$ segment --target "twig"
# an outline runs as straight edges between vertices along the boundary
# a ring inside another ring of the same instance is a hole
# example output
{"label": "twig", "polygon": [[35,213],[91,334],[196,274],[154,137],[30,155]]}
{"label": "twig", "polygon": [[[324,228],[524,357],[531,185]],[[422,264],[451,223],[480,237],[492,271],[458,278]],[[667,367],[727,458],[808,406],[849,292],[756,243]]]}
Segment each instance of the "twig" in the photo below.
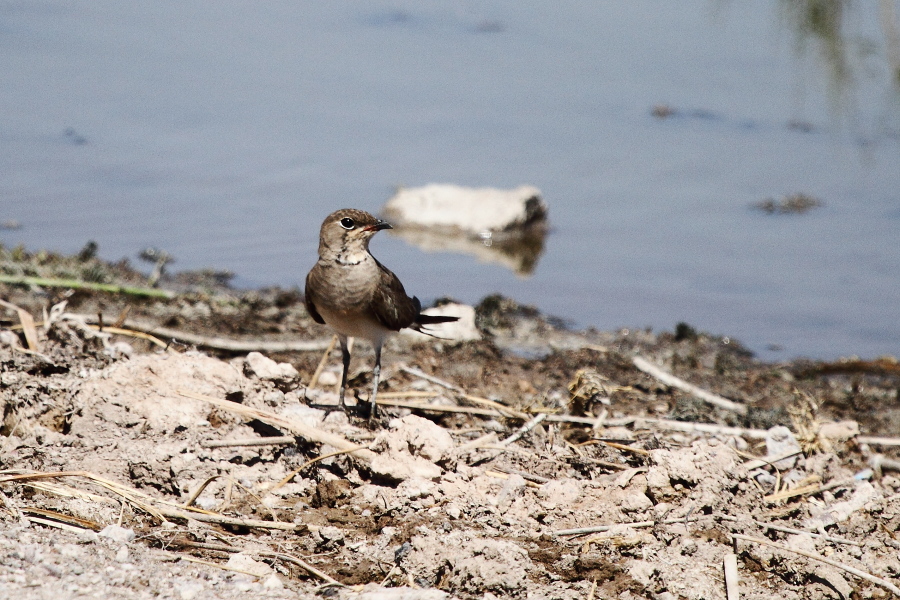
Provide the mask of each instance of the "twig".
{"label": "twig", "polygon": [[121,293],[138,296],[165,298],[176,298],[176,293],[165,290],[91,282],[87,282],[71,279],[61,279],[26,276],[0,275],[0,283],[5,283],[46,287],[63,287],[75,289],[86,289],[114,293]]}
{"label": "twig", "polygon": [[308,461],[293,471],[272,488],[267,491],[272,492],[282,487],[291,481],[294,477],[305,469],[319,461],[332,457],[353,452],[359,449],[368,448],[368,446],[359,446],[356,448],[344,449],[322,455]]}
{"label": "twig", "polygon": [[414,398],[437,398],[439,393],[426,391],[416,391],[383,392],[379,392],[378,399],[384,398],[389,399]]}
{"label": "twig", "polygon": [[773,503],[794,497],[812,493],[819,491],[821,486],[817,483],[808,485],[792,489],[784,490],[765,496],[764,500],[769,503]]}
{"label": "twig", "polygon": [[296,438],[292,436],[276,436],[272,437],[259,438],[236,440],[212,440],[201,442],[200,446],[208,448],[250,446],[290,445],[296,443]]}
{"label": "twig", "polygon": [[494,470],[512,475],[514,474],[522,477],[527,480],[532,481],[539,484],[545,484],[552,480],[541,476],[540,476],[517,470],[513,470],[502,467],[494,467]]}
{"label": "twig", "polygon": [[[510,407],[494,401],[469,394],[464,394],[460,397],[474,403],[489,407],[501,412],[501,416],[509,416],[523,420],[527,420],[529,416],[525,413],[514,409]],[[548,415],[549,419],[552,415]]]}
{"label": "twig", "polygon": [[[509,480],[510,474],[499,471],[490,470],[486,470],[484,473],[486,476],[505,480]],[[534,488],[540,488],[542,485],[536,482],[527,480],[523,477],[526,486]]]}
{"label": "twig", "polygon": [[900,438],[892,437],[857,436],[855,439],[860,444],[891,446],[900,446]]}
{"label": "twig", "polygon": [[607,441],[601,440],[596,440],[599,442],[604,444],[609,447],[623,451],[627,452],[631,452],[637,454],[645,456],[649,456],[650,452],[646,450],[614,442]]}
{"label": "twig", "polygon": [[346,450],[355,456],[367,462],[371,462],[375,455],[372,451],[354,444],[345,438],[310,426],[299,420],[289,419],[272,412],[254,408],[185,390],[178,390],[179,394],[209,403],[221,409],[241,415],[249,419],[257,419],[273,426],[286,429],[305,439],[322,444],[327,444],[340,450]]}
{"label": "twig", "polygon": [[463,389],[453,384],[440,379],[434,376],[427,374],[420,370],[404,365],[400,365],[398,370],[433,383],[461,394],[465,394]]}
{"label": "twig", "polygon": [[888,590],[897,596],[900,596],[900,588],[889,582],[881,578],[872,575],[861,570],[815,554],[799,549],[787,547],[764,538],[758,538],[740,534],[732,533],[732,537],[737,539],[770,546],[786,552],[798,554],[805,557],[822,562],[829,565],[843,570],[884,588]]}
{"label": "twig", "polygon": [[223,570],[244,574],[260,580],[266,574],[261,574],[229,566],[226,564],[221,564],[196,558],[185,554],[171,552],[166,553],[183,561],[209,566]]}
{"label": "twig", "polygon": [[389,400],[384,400],[379,396],[376,401],[378,405],[391,406],[416,410],[420,410],[436,412],[442,412],[463,413],[483,416],[502,417],[503,415],[494,410],[450,405],[437,405]]}
{"label": "twig", "polygon": [[[819,538],[830,543],[843,544],[858,546],[862,546],[862,543],[847,539],[829,536],[821,534],[775,524],[757,521],[751,519],[751,522],[761,528],[771,530],[792,534],[808,535],[812,537]],[[729,521],[738,521],[737,517],[722,514],[716,516],[716,518]]]}
{"label": "twig", "polygon": [[476,439],[465,443],[458,446],[454,449],[454,453],[462,455],[461,454],[478,449],[487,444],[493,444],[497,442],[497,435],[495,432],[491,432]]}
{"label": "twig", "polygon": [[571,459],[576,460],[580,463],[595,465],[602,467],[625,471],[633,468],[628,465],[610,462],[592,458],[579,456],[571,457]]}
{"label": "twig", "polygon": [[[165,349],[169,347],[167,343],[150,334],[139,331],[116,327],[106,326],[101,330],[104,332],[118,335],[122,335],[135,338],[147,340],[157,346]],[[85,324],[86,327],[90,329],[100,331],[100,325]],[[169,349],[173,352],[175,350]]]}
{"label": "twig", "polygon": [[595,433],[602,429],[605,422],[608,416],[608,412],[606,408],[603,408],[600,412],[592,426],[592,429]]}
{"label": "twig", "polygon": [[499,442],[499,446],[507,446],[523,437],[525,435],[546,419],[547,415],[546,412],[538,415],[526,423],[510,436]]}
{"label": "twig", "polygon": [[739,600],[739,581],[737,563],[737,556],[733,553],[727,553],[724,558],[724,573],[726,588],[726,594],[727,600]]}
{"label": "twig", "polygon": [[34,320],[30,313],[14,304],[4,300],[0,299],[0,305],[16,312],[18,316],[25,336],[28,349],[34,352],[40,352],[40,349]]}
{"label": "twig", "polygon": [[32,515],[41,518],[49,519],[58,522],[64,523],[73,527],[84,529],[88,529],[96,531],[100,531],[103,527],[94,521],[80,518],[55,511],[33,507],[22,507],[21,512],[27,515]]}
{"label": "twig", "polygon": [[333,350],[338,340],[338,335],[333,335],[329,344],[325,350],[321,359],[320,360],[308,385],[309,388],[314,388],[317,386],[318,380],[327,362],[328,358]]}
{"label": "twig", "polygon": [[640,370],[652,376],[668,386],[674,387],[689,393],[702,400],[708,403],[723,409],[735,412],[742,415],[746,415],[748,410],[746,406],[732,401],[702,389],[662,370],[662,369],[639,356],[635,356],[632,361],[635,366]]}
{"label": "twig", "polygon": [[79,477],[87,479],[109,490],[155,518],[164,522],[169,518],[199,521],[252,528],[273,529],[294,531],[305,526],[291,523],[279,523],[257,520],[233,518],[197,509],[186,509],[181,505],[155,499],[148,495],[85,471],[41,472],[24,472],[20,470],[0,470],[0,483],[49,479],[64,477]]}
{"label": "twig", "polygon": [[[757,458],[753,457],[753,460],[743,464],[748,471],[751,471],[768,465],[773,466],[780,461],[802,453],[802,449],[796,449],[774,457]],[[737,451],[739,454],[746,457],[752,457],[752,455]]]}
{"label": "twig", "polygon": [[[723,426],[714,424],[686,422],[639,416],[624,416],[605,420],[605,425],[610,427],[631,425],[635,428],[648,428],[652,426],[662,430],[719,435],[725,435],[745,437],[753,439],[764,439],[768,434],[767,430]],[[547,421],[580,424],[591,426],[596,422],[595,418],[564,415],[548,415]]]}
{"label": "twig", "polygon": [[321,579],[331,585],[336,585],[342,587],[347,587],[325,573],[299,558],[288,554],[276,552],[259,552],[258,555],[262,557],[269,557],[296,564],[311,574]]}
{"label": "twig", "polygon": [[299,524],[246,519],[234,518],[216,514],[211,514],[204,511],[183,511],[160,506],[160,510],[166,517],[185,520],[193,520],[202,522],[261,529],[270,529],[288,531],[296,531],[305,527],[305,525]]}
{"label": "twig", "polygon": [[837,479],[825,484],[816,484],[816,483],[791,490],[787,490],[763,497],[767,502],[774,502],[795,496],[802,495],[812,495],[816,494],[839,487],[857,484],[861,480],[854,476],[842,479]]}
{"label": "twig", "polygon": [[889,459],[879,453],[871,456],[868,462],[869,465],[879,479],[882,475],[883,470],[900,471],[900,461]]}
{"label": "twig", "polygon": [[594,600],[595,595],[597,586],[597,583],[596,578],[593,578],[591,584],[587,598],[587,600]]}
{"label": "twig", "polygon": [[[323,340],[309,341],[297,341],[236,340],[219,337],[210,337],[158,326],[154,324],[131,320],[126,320],[123,326],[127,329],[151,334],[161,339],[175,339],[183,343],[195,345],[201,347],[238,353],[256,351],[267,353],[317,351],[324,350],[328,345],[328,341]],[[95,315],[74,315],[83,319],[86,323],[95,325],[99,322]]]}
{"label": "twig", "polygon": [[86,528],[75,526],[52,519],[28,515],[23,515],[24,519],[30,522],[47,526],[78,534],[87,530]]}
{"label": "twig", "polygon": [[575,536],[609,531],[615,527],[629,527],[638,528],[651,527],[658,524],[674,524],[697,521],[699,517],[689,518],[675,518],[658,521],[652,520],[611,525],[604,525],[553,531],[553,534],[559,536]]}
{"label": "twig", "polygon": [[185,508],[190,508],[196,500],[208,486],[210,484],[217,479],[227,477],[226,475],[221,475],[217,474],[209,477],[196,489],[184,503],[182,506]]}
{"label": "twig", "polygon": [[33,472],[27,472],[19,470],[5,470],[0,473],[0,483],[49,479],[54,479],[62,477],[80,477],[85,478],[111,491],[161,521],[166,520],[161,511],[152,505],[153,499],[143,493],[85,471]]}

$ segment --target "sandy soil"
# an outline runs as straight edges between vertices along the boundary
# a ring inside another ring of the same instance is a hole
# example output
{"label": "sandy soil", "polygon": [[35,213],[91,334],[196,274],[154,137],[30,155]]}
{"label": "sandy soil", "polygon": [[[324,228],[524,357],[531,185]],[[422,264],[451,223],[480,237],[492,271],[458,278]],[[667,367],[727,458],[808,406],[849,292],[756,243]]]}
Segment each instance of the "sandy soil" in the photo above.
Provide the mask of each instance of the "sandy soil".
{"label": "sandy soil", "polygon": [[[332,352],[314,388],[309,386],[323,351],[253,353],[216,349],[213,337],[245,342],[329,341],[328,331],[311,322],[296,291],[235,292],[201,279],[187,282],[172,300],[1,285],[0,296],[35,316],[38,350],[30,353],[15,310],[6,312],[0,331],[0,597],[29,599],[90,598],[447,598],[649,598],[661,600],[726,598],[725,563],[736,558],[741,598],[884,598],[900,583],[900,483],[890,459],[897,451],[871,436],[892,436],[898,430],[900,373],[895,360],[759,364],[734,341],[680,327],[675,333],[573,331],[505,298],[487,298],[475,311],[482,340],[461,343],[396,336],[386,347],[381,417],[371,425],[366,418],[371,352],[360,344],[353,360],[351,385],[356,400],[346,414],[335,408],[339,353]],[[739,403],[740,410],[719,409],[636,368],[633,357],[642,356],[671,374]],[[194,335],[192,344],[161,336],[165,347],[109,329],[148,329]],[[753,457],[775,457],[803,449],[787,459],[754,463]],[[707,431],[689,431],[692,423],[710,424]],[[104,331],[87,326],[102,315]]]}

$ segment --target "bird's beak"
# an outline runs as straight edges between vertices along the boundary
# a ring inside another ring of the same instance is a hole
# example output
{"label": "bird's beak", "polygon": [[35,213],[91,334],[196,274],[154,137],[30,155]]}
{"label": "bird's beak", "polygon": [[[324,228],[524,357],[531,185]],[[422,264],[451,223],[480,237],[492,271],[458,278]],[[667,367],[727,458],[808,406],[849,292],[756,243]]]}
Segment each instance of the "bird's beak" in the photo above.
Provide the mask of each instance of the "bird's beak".
{"label": "bird's beak", "polygon": [[376,223],[363,229],[366,231],[373,231],[377,232],[386,229],[392,229],[392,226],[388,223],[382,220],[377,220]]}

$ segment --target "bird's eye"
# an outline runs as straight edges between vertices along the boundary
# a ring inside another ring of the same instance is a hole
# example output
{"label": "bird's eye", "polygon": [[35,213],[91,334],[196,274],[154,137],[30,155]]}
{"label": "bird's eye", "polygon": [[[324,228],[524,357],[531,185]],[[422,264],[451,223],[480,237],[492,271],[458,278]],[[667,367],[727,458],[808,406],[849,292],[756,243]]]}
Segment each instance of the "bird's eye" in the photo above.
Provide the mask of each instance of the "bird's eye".
{"label": "bird's eye", "polygon": [[355,223],[353,219],[348,217],[346,217],[342,219],[341,218],[340,223],[343,228],[350,230],[354,229]]}

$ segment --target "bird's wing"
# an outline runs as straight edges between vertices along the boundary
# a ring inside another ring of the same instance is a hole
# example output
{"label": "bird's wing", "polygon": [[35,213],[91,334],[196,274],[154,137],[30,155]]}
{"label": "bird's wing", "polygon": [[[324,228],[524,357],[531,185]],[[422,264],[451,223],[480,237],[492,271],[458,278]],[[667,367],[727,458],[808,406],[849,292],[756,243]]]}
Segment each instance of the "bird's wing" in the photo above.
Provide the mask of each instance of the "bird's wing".
{"label": "bird's wing", "polygon": [[372,304],[376,317],[381,324],[394,331],[398,331],[413,324],[419,314],[421,306],[418,300],[407,295],[403,286],[395,274],[378,262],[380,277],[380,285],[376,286]]}
{"label": "bird's wing", "polygon": [[306,278],[306,283],[304,293],[304,299],[306,308],[308,313],[316,323],[325,324],[324,320],[318,312],[314,304],[310,294],[310,281],[315,266],[308,274]]}

